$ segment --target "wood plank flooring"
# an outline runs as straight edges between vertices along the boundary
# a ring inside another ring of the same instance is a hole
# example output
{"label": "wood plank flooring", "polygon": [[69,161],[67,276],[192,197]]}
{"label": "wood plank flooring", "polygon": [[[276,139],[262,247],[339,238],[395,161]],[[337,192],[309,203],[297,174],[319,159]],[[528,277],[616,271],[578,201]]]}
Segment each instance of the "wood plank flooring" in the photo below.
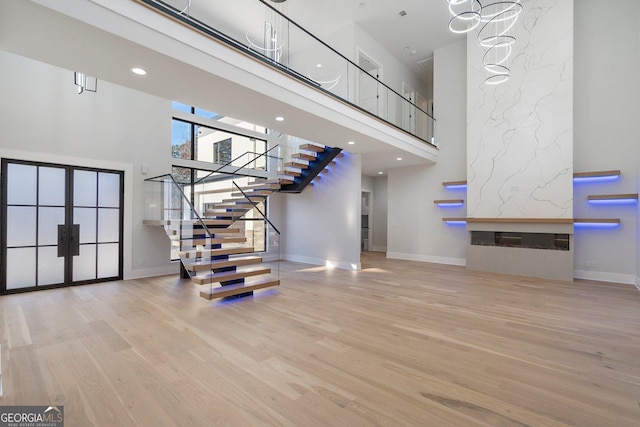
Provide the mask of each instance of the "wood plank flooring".
{"label": "wood plank flooring", "polygon": [[458,267],[384,259],[381,253],[365,253],[362,272],[335,270],[287,262],[280,262],[281,287],[257,292],[253,298],[228,302],[202,300],[198,286],[174,276],[107,283],[0,297],[0,337],[3,389],[0,405],[65,405],[66,426],[372,426],[570,426],[619,427],[640,425],[640,293],[633,286],[583,281],[565,283],[465,271]]}

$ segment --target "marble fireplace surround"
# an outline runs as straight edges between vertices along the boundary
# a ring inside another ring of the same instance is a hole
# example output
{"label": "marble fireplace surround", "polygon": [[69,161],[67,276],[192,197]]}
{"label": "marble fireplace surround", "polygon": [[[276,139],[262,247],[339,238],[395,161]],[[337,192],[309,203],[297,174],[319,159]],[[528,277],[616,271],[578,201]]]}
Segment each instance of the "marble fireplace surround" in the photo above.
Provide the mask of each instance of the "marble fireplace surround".
{"label": "marble fireplace surround", "polygon": [[474,231],[569,234],[569,250],[534,249],[530,248],[472,245],[470,236],[467,244],[466,268],[469,270],[508,274],[554,280],[567,281],[573,281],[574,271],[574,235],[573,219],[559,218],[467,218],[467,229],[470,233]]}

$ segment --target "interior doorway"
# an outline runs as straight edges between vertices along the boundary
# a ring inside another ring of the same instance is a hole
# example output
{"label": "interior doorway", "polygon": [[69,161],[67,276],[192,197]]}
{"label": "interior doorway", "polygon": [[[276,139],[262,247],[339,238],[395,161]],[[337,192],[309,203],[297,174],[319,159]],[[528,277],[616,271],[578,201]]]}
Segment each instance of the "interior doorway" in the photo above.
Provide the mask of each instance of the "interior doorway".
{"label": "interior doorway", "polygon": [[415,135],[416,131],[416,114],[417,94],[415,90],[403,80],[402,85],[402,95],[405,99],[402,104],[402,128],[410,133]]}
{"label": "interior doorway", "polygon": [[359,50],[358,55],[358,65],[360,68],[358,76],[358,94],[357,105],[367,111],[380,117],[384,117],[383,101],[384,91],[378,81],[382,79],[382,66],[370,57]]}
{"label": "interior doorway", "polygon": [[2,232],[0,260],[2,267],[0,278],[0,294],[123,279],[123,218],[124,172],[64,165],[16,160],[2,159],[2,197],[1,202]]}
{"label": "interior doorway", "polygon": [[373,219],[373,214],[372,203],[373,195],[372,191],[366,190],[361,190],[361,234],[360,242],[361,252],[366,252],[370,251],[373,245],[372,239]]}

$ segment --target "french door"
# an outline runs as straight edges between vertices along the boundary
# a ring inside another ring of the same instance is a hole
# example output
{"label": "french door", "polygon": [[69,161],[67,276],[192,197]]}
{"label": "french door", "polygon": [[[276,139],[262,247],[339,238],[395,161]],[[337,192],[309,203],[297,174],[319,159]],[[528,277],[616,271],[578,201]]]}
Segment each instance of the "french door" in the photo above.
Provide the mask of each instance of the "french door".
{"label": "french door", "polygon": [[0,293],[9,293],[122,279],[123,273],[123,211],[124,175],[122,171],[117,171],[16,160],[3,159],[1,164],[2,180],[1,219],[1,254]]}

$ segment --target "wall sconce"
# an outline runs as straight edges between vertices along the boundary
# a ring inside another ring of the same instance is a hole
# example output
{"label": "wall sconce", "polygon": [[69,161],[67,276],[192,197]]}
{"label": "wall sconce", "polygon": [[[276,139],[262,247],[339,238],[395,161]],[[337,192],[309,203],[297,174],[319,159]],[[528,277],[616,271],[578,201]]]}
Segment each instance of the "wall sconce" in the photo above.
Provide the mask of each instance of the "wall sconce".
{"label": "wall sconce", "polygon": [[74,83],[78,88],[78,94],[81,94],[86,91],[91,92],[97,92],[97,78],[88,76],[84,73],[74,72]]}

